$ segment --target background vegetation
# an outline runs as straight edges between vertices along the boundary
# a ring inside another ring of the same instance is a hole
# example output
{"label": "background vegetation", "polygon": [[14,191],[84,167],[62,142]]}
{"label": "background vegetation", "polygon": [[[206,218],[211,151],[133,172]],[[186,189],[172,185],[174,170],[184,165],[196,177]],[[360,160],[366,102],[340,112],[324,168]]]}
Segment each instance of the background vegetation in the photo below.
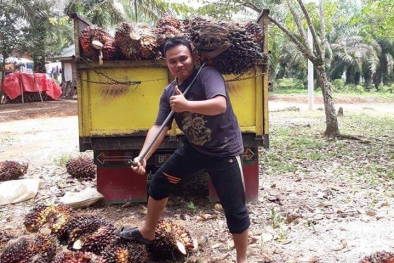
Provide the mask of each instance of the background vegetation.
{"label": "background vegetation", "polygon": [[[256,21],[261,10],[270,8],[270,15],[278,21],[290,31],[296,31],[297,26],[288,6],[295,5],[297,1],[287,1],[267,0],[257,0],[243,1],[237,0],[195,1],[129,0],[100,1],[96,0],[83,1],[25,0],[1,0],[0,5],[0,53],[4,59],[12,55],[28,53],[34,60],[36,73],[45,71],[44,65],[47,58],[60,53],[62,49],[73,44],[73,29],[72,22],[67,16],[74,12],[78,12],[95,24],[111,32],[119,21],[135,21],[153,24],[165,13],[169,13],[182,19],[187,17],[199,15],[208,15],[219,19],[248,20]],[[327,74],[335,92],[381,92],[389,95],[394,93],[394,45],[392,33],[394,28],[394,2],[389,0],[340,1],[334,0],[323,0],[325,36],[319,36],[322,42],[324,37],[328,42],[325,54]],[[306,89],[307,59],[297,47],[280,29],[273,24],[269,25],[270,68],[271,90],[282,90],[289,87],[299,90]],[[318,10],[318,1],[303,1],[317,31],[321,28]],[[300,21],[305,25],[305,21]],[[301,36],[297,36],[301,41]]]}

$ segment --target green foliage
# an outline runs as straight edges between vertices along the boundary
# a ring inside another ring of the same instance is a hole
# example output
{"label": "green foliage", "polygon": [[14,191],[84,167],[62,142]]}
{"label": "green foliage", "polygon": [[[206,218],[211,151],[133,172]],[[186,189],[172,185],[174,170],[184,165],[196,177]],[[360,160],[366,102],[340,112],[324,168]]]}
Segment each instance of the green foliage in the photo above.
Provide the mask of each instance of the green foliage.
{"label": "green foliage", "polygon": [[84,0],[86,1],[69,1],[69,2],[64,11],[66,15],[70,16],[73,13],[77,13],[83,15],[91,22],[96,25],[100,27],[106,27],[110,25],[115,24],[124,20],[125,18],[118,8],[116,8],[113,1]]}
{"label": "green foliage", "polygon": [[332,91],[335,92],[344,90],[345,85],[345,81],[342,79],[336,79],[332,81],[331,84]]}
{"label": "green foliage", "polygon": [[390,84],[392,85],[381,85],[379,88],[380,91],[385,94],[394,94],[394,84]]}
{"label": "green foliage", "polygon": [[384,38],[393,40],[394,22],[394,4],[392,0],[368,0],[364,2],[364,4],[361,13],[353,18],[352,21],[353,24],[363,24],[363,31],[365,35],[371,38]]}
{"label": "green foliage", "polygon": [[303,81],[299,79],[288,78],[284,78],[282,79],[277,79],[276,81],[276,85],[277,89],[290,89],[295,90],[293,89],[300,90],[305,90],[306,88],[304,85]]}
{"label": "green foliage", "polygon": [[64,153],[62,154],[58,157],[54,158],[54,163],[59,166],[64,167],[65,167],[65,166],[69,160],[73,157],[73,155],[69,153]]}
{"label": "green foliage", "polygon": [[188,209],[193,213],[197,212],[196,211],[196,207],[195,204],[191,201],[190,201],[187,206]]}
{"label": "green foliage", "polygon": [[6,2],[6,3],[1,2],[0,5],[0,54],[3,56],[4,60],[7,58],[18,48],[21,41],[23,42],[23,35],[21,29],[18,25],[21,21],[21,19],[17,12],[18,11],[15,6]]}

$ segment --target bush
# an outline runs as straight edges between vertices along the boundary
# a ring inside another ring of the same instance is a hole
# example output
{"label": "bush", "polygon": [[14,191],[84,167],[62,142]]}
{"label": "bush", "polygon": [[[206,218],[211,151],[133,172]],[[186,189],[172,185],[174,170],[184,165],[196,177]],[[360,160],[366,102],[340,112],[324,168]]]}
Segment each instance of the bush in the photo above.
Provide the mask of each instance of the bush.
{"label": "bush", "polygon": [[306,89],[302,80],[290,78],[285,78],[281,79],[277,79],[276,82],[276,88],[279,89]]}
{"label": "bush", "polygon": [[332,91],[335,92],[343,91],[345,88],[345,81],[342,79],[336,79],[331,82],[332,87]]}
{"label": "bush", "polygon": [[379,87],[381,92],[384,93],[394,93],[394,84],[392,84],[389,86],[384,85]]}
{"label": "bush", "polygon": [[356,85],[355,88],[355,90],[354,91],[359,94],[362,94],[365,90],[364,86],[360,85]]}

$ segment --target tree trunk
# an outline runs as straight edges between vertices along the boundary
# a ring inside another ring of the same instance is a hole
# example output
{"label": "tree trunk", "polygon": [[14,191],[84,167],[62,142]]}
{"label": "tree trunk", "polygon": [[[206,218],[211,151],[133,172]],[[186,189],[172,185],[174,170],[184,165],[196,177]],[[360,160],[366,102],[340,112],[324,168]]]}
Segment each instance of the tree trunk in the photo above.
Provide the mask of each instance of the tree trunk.
{"label": "tree trunk", "polygon": [[356,72],[354,75],[354,84],[359,85],[360,84],[361,76],[360,72]]}
{"label": "tree trunk", "polygon": [[382,66],[379,66],[376,72],[373,77],[373,81],[376,91],[379,91],[379,86],[382,81]]}
{"label": "tree trunk", "polygon": [[345,84],[353,84],[352,79],[351,80],[352,75],[350,67],[349,66],[346,70],[346,77]]}
{"label": "tree trunk", "polygon": [[2,55],[3,56],[2,69],[1,79],[0,86],[0,103],[1,105],[4,101],[3,100],[3,96],[5,96],[5,92],[3,86],[4,79],[5,75],[5,64],[6,54],[4,51]]}
{"label": "tree trunk", "polygon": [[339,135],[339,131],[338,122],[333,101],[331,87],[330,82],[329,82],[325,71],[324,70],[323,66],[320,66],[316,68],[317,73],[319,85],[321,86],[323,95],[325,112],[326,120],[326,129],[324,133],[325,136],[330,137],[335,137]]}

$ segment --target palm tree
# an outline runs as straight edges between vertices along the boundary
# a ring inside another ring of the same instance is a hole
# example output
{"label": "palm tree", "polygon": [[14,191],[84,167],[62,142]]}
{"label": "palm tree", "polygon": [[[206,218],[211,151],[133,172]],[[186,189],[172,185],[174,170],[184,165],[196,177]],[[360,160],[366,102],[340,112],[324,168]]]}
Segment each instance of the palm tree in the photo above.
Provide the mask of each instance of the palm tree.
{"label": "palm tree", "polygon": [[88,0],[84,1],[77,1],[71,0],[68,1],[64,10],[64,13],[69,16],[74,13],[78,13],[83,15],[91,22],[96,25],[100,27],[107,27],[117,23],[126,19],[124,15],[119,8],[115,5],[113,1]]}
{"label": "palm tree", "polygon": [[377,69],[373,80],[375,87],[375,88],[378,92],[379,88],[379,85],[382,83],[387,86],[390,82],[393,82],[393,78],[394,58],[394,44],[393,42],[386,39],[378,39],[378,42],[380,46],[382,51],[379,56],[380,64]]}
{"label": "palm tree", "polygon": [[381,49],[378,43],[373,40],[368,43],[367,44],[363,37],[349,34],[338,39],[335,43],[331,44],[331,47],[334,54],[334,68],[330,69],[335,72],[335,67],[342,67],[346,75],[346,83],[349,84],[351,83],[356,84],[360,84],[360,77],[364,76],[367,84],[372,82],[372,77],[376,72],[376,70],[380,64],[379,57]]}

